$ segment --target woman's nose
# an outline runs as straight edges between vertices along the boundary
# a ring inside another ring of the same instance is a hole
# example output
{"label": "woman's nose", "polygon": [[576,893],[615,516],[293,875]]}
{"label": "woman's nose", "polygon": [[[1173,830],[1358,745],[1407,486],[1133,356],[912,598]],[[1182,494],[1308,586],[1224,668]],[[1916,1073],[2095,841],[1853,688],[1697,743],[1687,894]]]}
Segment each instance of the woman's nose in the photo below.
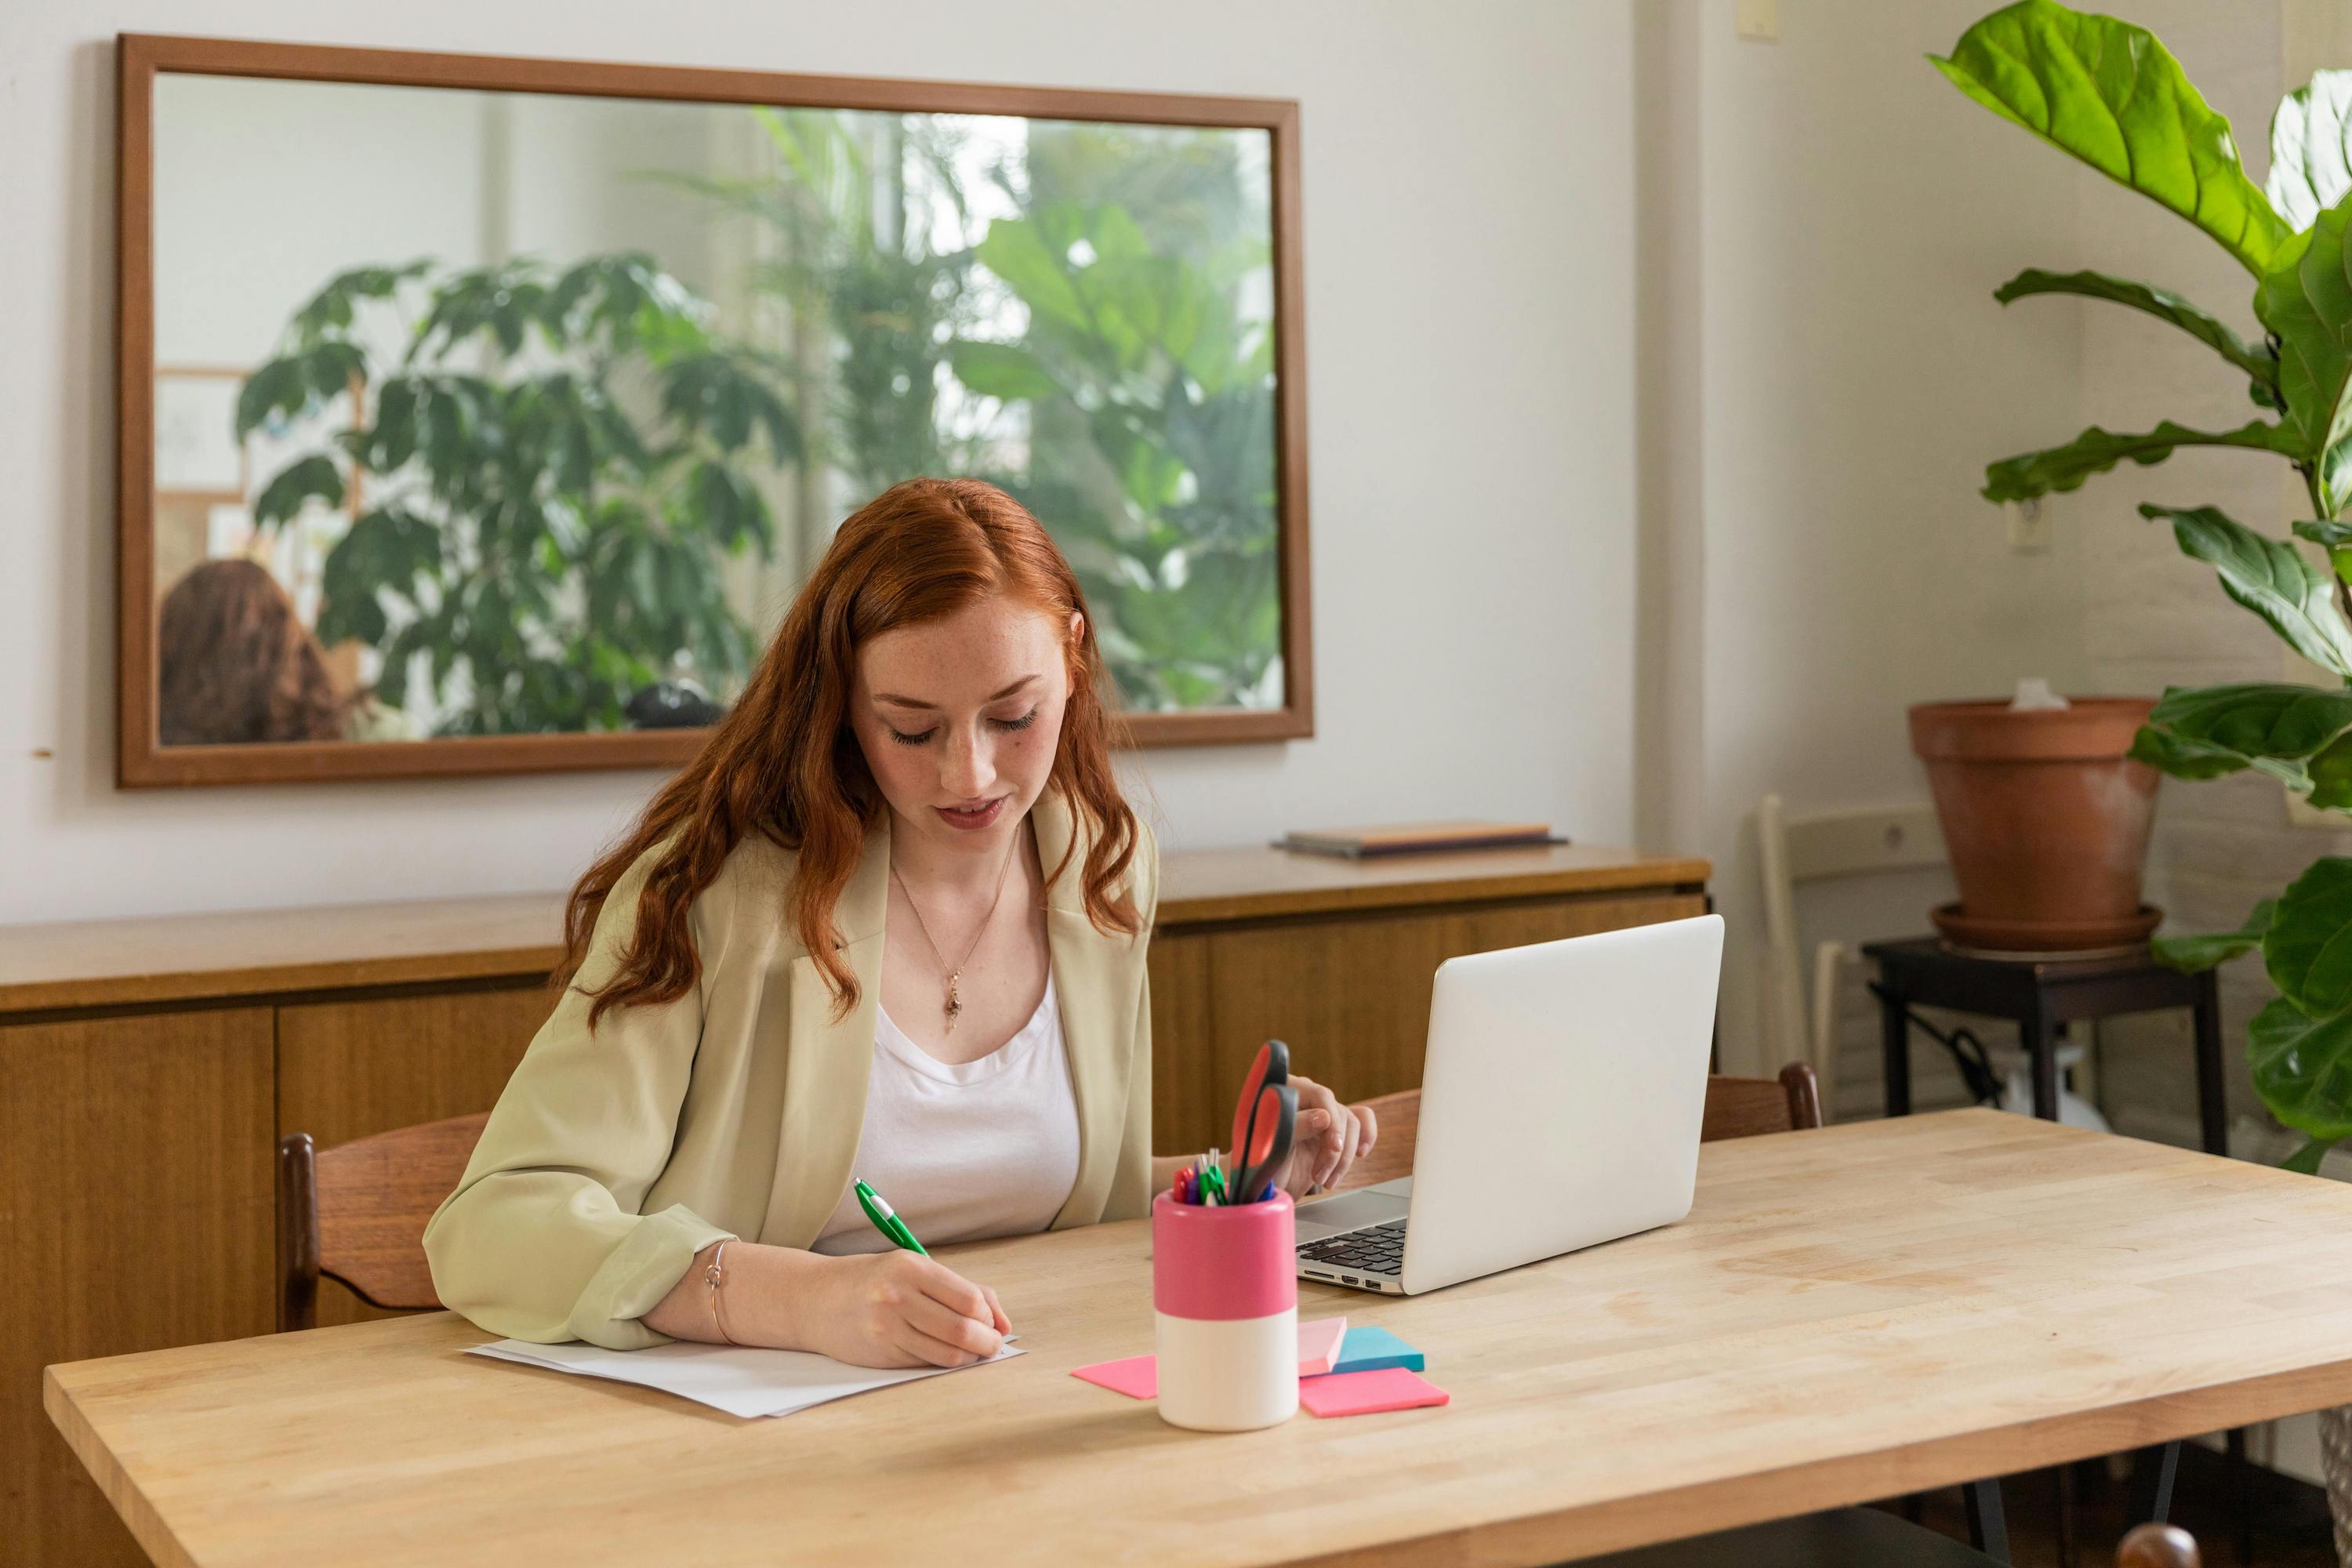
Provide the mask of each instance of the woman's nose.
{"label": "woman's nose", "polygon": [[942,785],[956,801],[971,800],[984,794],[993,781],[993,768],[986,741],[976,725],[968,730],[951,731],[943,764]]}

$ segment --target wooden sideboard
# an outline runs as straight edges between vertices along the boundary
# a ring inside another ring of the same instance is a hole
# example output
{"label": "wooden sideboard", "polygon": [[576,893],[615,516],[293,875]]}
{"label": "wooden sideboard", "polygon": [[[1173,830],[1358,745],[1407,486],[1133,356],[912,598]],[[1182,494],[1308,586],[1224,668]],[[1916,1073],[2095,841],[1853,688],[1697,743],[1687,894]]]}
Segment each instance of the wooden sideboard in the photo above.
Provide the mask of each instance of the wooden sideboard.
{"label": "wooden sideboard", "polygon": [[[143,1555],[40,1410],[39,1369],[50,1363],[266,1333],[273,1328],[272,1149],[279,1133],[308,1131],[322,1147],[392,1127],[488,1109],[552,1003],[543,982],[558,952],[561,896],[535,895],[0,928],[0,1565],[139,1563]],[[1350,1100],[1417,1085],[1433,973],[1444,957],[1702,913],[1707,862],[1560,845],[1358,863],[1260,849],[1169,854],[1151,952],[1155,1145],[1165,1153],[1206,1148],[1231,1107],[1250,1047],[1270,1035],[1291,1042],[1300,1067]],[[321,1324],[378,1315],[322,1281]]]}

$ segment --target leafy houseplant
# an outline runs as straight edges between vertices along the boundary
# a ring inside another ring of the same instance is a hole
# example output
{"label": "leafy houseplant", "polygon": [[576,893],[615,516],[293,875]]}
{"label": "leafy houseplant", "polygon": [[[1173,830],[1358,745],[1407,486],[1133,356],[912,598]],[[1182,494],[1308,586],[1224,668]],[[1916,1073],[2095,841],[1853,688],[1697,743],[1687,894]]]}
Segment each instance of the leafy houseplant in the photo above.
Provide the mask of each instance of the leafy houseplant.
{"label": "leafy houseplant", "polygon": [[[2144,433],[2088,428],[2068,444],[1991,463],[1983,494],[1997,503],[2072,489],[2125,460],[2151,465],[2187,447],[2233,447],[2284,456],[2303,477],[2312,513],[2293,527],[2326,562],[2241,525],[2212,507],[2140,506],[2143,516],[2169,521],[2181,552],[2213,567],[2231,599],[2261,616],[2297,654],[2337,678],[2333,689],[2270,681],[2168,689],[2136,738],[2131,754],[2174,777],[2198,781],[2251,769],[2277,778],[2320,807],[2352,813],[2352,523],[2339,520],[2352,501],[2352,72],[2322,72],[2277,109],[2267,192],[2245,174],[2226,119],[2210,108],[2154,35],[2110,17],[2077,13],[2050,0],[2023,0],[1979,20],[1936,66],[1966,95],[2187,219],[2221,246],[2256,279],[2252,307],[2265,336],[2250,343],[2218,318],[2167,290],[2089,271],[2025,270],[1995,292],[2003,303],[2032,295],[2071,294],[2137,309],[2189,333],[2244,380],[2255,416],[2234,430],[2199,430],[2167,421]],[[2263,900],[2236,932],[2158,941],[2158,956],[2183,970],[2205,969],[2259,947],[2279,994],[2251,1022],[2250,1056],[2254,1085],[2272,1114],[2307,1140],[2286,1164],[2314,1173],[2329,1146],[2352,1135],[2352,858],[2321,858],[2277,898]]]}
{"label": "leafy houseplant", "polygon": [[[747,179],[669,176],[764,226],[781,254],[754,281],[839,345],[786,389],[814,462],[839,470],[865,493],[919,472],[953,471],[991,479],[1048,522],[1094,607],[1107,660],[1128,707],[1145,710],[1253,704],[1276,676],[1279,647],[1273,333],[1240,310],[1244,280],[1268,261],[1265,239],[1253,230],[1229,140],[1212,136],[1157,137],[1110,124],[1032,125],[1019,167],[996,164],[986,176],[1016,214],[979,221],[950,132],[920,115],[872,118],[820,110],[754,110],[774,157],[774,174]],[[1014,444],[956,420],[978,398],[1025,411],[1025,438]],[[1017,333],[990,316],[1005,298],[1026,318]]]}
{"label": "leafy houseplant", "polygon": [[[317,635],[325,645],[356,637],[383,656],[374,692],[394,707],[405,701],[413,664],[428,669],[442,733],[472,734],[621,728],[629,699],[686,667],[717,685],[739,676],[749,661],[749,636],[726,604],[716,572],[722,553],[770,548],[770,510],[745,465],[758,441],[781,463],[799,454],[799,426],[770,384],[765,357],[714,339],[703,302],[641,254],[593,256],[558,274],[531,258],[432,276],[429,263],[354,268],[332,279],[292,317],[278,354],[247,381],[236,413],[237,435],[356,390],[351,426],[271,477],[254,502],[257,527],[283,526],[313,500],[338,507],[362,479],[364,508],[326,556]],[[423,296],[396,358],[373,349],[368,304],[397,312]]]}

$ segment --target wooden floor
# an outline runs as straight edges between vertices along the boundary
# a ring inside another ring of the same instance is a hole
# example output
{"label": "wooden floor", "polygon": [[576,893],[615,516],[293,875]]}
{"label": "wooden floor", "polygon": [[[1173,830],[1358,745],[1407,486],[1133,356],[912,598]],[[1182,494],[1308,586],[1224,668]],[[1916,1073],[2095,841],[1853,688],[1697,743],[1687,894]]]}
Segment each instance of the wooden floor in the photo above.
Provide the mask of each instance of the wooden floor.
{"label": "wooden floor", "polygon": [[[2232,1468],[2222,1454],[2184,1443],[2171,1519],[2197,1537],[2208,1568],[2336,1568],[2327,1505],[2321,1489],[2275,1472],[2255,1469],[2249,1472],[2248,1512],[2254,1528],[2252,1556],[2240,1555],[2231,1492]],[[2009,1478],[2003,1485],[2004,1504],[2016,1568],[2059,1568],[2055,1471],[2041,1470]],[[2122,1534],[2128,1483],[2110,1480],[2095,1462],[2075,1468],[2076,1568],[2111,1568],[2113,1546]],[[1926,1498],[1922,1521],[1958,1539],[1967,1539],[1960,1493],[1956,1489]]]}

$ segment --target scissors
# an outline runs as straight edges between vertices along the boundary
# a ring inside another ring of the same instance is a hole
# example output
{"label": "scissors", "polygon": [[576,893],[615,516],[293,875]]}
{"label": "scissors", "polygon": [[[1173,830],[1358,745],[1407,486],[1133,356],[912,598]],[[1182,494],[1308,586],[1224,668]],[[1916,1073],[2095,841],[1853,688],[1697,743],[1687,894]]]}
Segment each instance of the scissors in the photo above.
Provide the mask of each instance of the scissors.
{"label": "scissors", "polygon": [[1256,1202],[1260,1193],[1288,1161],[1292,1148],[1297,1101],[1296,1089],[1286,1082],[1265,1082],[1259,1089],[1249,1117],[1249,1142],[1236,1149],[1235,1158],[1239,1170],[1239,1183],[1230,1202],[1241,1203]]}
{"label": "scissors", "polygon": [[[1269,1039],[1261,1047],[1244,1078],[1234,1113],[1231,1145],[1236,1174],[1252,1147],[1252,1122],[1265,1086],[1288,1083],[1288,1047],[1280,1039]],[[1235,1188],[1234,1202],[1251,1201],[1246,1189]]]}

